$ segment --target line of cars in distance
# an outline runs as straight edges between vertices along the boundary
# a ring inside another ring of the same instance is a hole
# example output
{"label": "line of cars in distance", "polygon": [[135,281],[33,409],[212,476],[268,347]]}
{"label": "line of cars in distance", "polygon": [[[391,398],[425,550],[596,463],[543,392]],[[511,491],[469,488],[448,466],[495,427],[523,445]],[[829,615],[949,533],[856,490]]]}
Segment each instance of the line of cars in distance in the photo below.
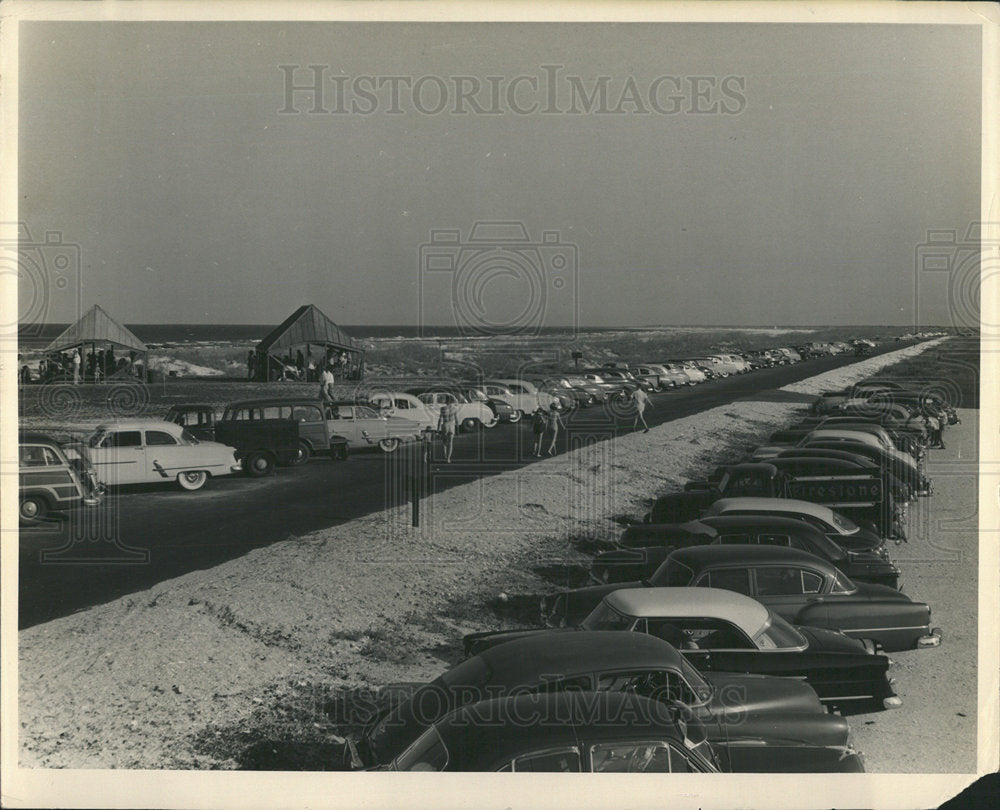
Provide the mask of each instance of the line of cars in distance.
{"label": "line of cars in distance", "polygon": [[[656,499],[643,521],[630,521],[615,546],[592,559],[591,585],[544,596],[537,627],[474,633],[462,639],[465,659],[430,683],[387,688],[373,705],[361,732],[347,740],[344,767],[397,770],[621,772],[863,772],[863,757],[850,746],[848,716],[901,707],[888,653],[940,646],[942,631],[932,625],[930,607],[902,592],[902,572],[889,553],[887,541],[904,542],[893,530],[906,503],[933,492],[924,467],[929,436],[855,412],[852,424],[838,423],[838,446],[842,454],[877,443],[886,455],[859,455],[857,468],[828,468],[822,421],[806,418],[793,446],[798,465],[786,468],[751,460],[727,466],[720,477]],[[891,382],[860,384],[843,393],[847,401],[902,387]],[[928,411],[947,412],[947,403],[928,402]]]}
{"label": "line of cars in distance", "polygon": [[50,513],[97,504],[107,486],[173,482],[188,492],[200,489],[212,478],[242,472],[255,478],[271,474],[279,466],[296,466],[318,455],[343,461],[350,452],[373,447],[388,453],[436,428],[442,405],[455,405],[461,431],[489,430],[502,423],[517,423],[537,409],[569,411],[617,401],[641,389],[656,392],[750,371],[761,366],[797,362],[802,358],[793,348],[786,347],[741,355],[726,353],[658,362],[609,364],[545,376],[500,377],[444,386],[427,384],[396,390],[371,388],[355,401],[325,403],[305,398],[266,398],[230,403],[220,415],[212,405],[193,403],[172,406],[163,420],[120,420],[103,424],[86,436],[60,437],[33,432],[30,444],[21,443],[19,520],[32,523]]}

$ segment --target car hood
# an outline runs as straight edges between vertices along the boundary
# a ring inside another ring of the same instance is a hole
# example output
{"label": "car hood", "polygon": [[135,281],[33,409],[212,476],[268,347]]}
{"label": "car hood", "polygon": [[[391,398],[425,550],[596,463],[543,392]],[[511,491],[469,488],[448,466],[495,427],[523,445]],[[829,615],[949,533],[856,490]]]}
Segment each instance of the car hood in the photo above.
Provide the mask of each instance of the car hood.
{"label": "car hood", "polygon": [[712,672],[703,675],[713,688],[712,698],[703,710],[708,712],[712,718],[730,723],[739,722],[750,716],[780,712],[825,714],[825,710],[816,693],[804,680],[788,677],[780,677],[738,673]]}

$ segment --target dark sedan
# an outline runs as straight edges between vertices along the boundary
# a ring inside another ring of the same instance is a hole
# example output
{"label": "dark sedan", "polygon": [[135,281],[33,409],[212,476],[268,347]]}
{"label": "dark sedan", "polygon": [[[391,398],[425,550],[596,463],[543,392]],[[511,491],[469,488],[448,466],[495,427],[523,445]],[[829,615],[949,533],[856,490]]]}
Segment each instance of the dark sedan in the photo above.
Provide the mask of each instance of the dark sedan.
{"label": "dark sedan", "polygon": [[390,709],[356,745],[364,767],[389,763],[417,738],[426,728],[457,707],[492,697],[502,697],[521,692],[555,692],[573,690],[604,692],[633,692],[684,706],[686,715],[701,722],[712,745],[729,761],[728,741],[751,733],[775,736],[793,734],[814,744],[847,745],[848,729],[844,719],[827,714],[814,690],[800,679],[717,672],[705,677],[668,643],[648,634],[599,631],[584,634],[549,631],[490,647],[449,670],[435,680],[416,689],[410,697]]}
{"label": "dark sedan", "polygon": [[[794,518],[763,514],[704,517],[692,523],[707,530],[701,533],[678,531],[686,526],[648,524],[642,527],[649,538],[647,547],[632,546],[599,554],[592,564],[591,577],[595,582],[613,583],[650,577],[671,552],[677,548],[698,545],[720,544],[771,545],[795,548],[812,553],[831,563],[850,577],[857,580],[897,587],[901,570],[890,560],[877,551],[857,551],[845,549],[813,525]],[[654,533],[657,528],[663,533],[658,536]]]}
{"label": "dark sedan", "polygon": [[[901,701],[895,696],[888,676],[889,658],[876,653],[874,642],[864,643],[828,629],[808,626],[793,627],[773,610],[747,596],[720,588],[657,587],[619,589],[607,594],[576,628],[564,628],[561,633],[611,630],[649,633],[667,641],[703,671],[740,671],[753,674],[804,678],[824,702],[846,711],[868,711],[899,706]],[[471,634],[464,639],[465,650],[471,654],[508,641],[554,632],[528,629]]]}
{"label": "dark sedan", "polygon": [[[723,767],[700,727],[659,701],[636,693],[570,692],[524,694],[463,706],[435,723],[389,766],[389,770],[410,771],[608,773],[718,773]],[[861,755],[848,747],[832,745],[807,745],[796,739],[779,739],[748,735],[732,746],[757,767],[745,769],[766,772],[864,772]]]}
{"label": "dark sedan", "polygon": [[792,623],[833,629],[855,638],[875,641],[888,651],[939,646],[942,632],[930,626],[931,608],[925,603],[912,601],[907,595],[887,586],[853,581],[828,562],[804,551],[773,546],[720,546],[682,548],[672,553],[649,581],[650,585],[721,587],[748,595],[760,601]]}

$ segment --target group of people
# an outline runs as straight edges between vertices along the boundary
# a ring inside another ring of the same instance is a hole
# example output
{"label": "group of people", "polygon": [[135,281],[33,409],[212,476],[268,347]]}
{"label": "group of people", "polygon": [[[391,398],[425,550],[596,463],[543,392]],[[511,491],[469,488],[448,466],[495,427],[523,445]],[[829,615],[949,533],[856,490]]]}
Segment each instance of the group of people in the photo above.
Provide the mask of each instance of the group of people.
{"label": "group of people", "polygon": [[[88,382],[100,383],[117,374],[133,376],[141,371],[141,367],[136,364],[137,353],[133,352],[116,358],[113,346],[105,349],[83,353],[79,347],[67,352],[61,352],[44,357],[38,361],[37,372],[37,380],[42,383],[60,379],[71,379],[73,384]],[[33,382],[33,375],[29,366],[23,363],[23,357],[19,354],[19,378],[22,385]]]}
{"label": "group of people", "polygon": [[274,375],[273,366],[279,367],[278,380],[317,382],[329,371],[342,379],[357,379],[360,375],[360,360],[352,360],[348,352],[329,349],[316,359],[310,352],[307,357],[300,348],[293,356],[290,351],[282,358],[271,357],[265,352],[258,353],[251,348],[247,354],[247,370],[248,380],[272,379]]}

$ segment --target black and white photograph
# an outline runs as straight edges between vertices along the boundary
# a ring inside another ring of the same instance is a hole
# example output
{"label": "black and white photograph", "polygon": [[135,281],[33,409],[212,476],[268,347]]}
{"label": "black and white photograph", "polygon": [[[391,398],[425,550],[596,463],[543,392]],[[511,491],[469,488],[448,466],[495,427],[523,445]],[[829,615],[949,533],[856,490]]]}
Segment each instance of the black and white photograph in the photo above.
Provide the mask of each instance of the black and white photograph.
{"label": "black and white photograph", "polygon": [[997,213],[998,9],[993,3],[208,3],[14,3],[0,9],[3,140],[0,194],[2,433],[3,805],[13,807],[937,807],[1000,766],[998,574],[1000,217]]}

